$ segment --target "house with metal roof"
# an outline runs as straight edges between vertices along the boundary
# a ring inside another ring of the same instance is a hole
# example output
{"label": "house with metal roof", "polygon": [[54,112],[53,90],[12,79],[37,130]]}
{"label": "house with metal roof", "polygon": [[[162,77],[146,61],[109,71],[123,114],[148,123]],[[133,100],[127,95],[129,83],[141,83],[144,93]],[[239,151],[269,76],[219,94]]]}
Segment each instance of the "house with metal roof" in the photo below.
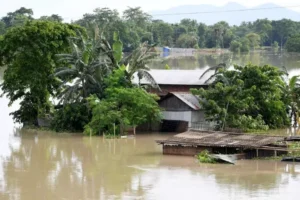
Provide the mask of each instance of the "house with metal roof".
{"label": "house with metal roof", "polygon": [[184,129],[187,129],[191,127],[193,123],[202,122],[200,121],[205,121],[204,116],[204,112],[201,108],[198,97],[188,92],[172,92],[167,95],[161,98],[159,102],[158,102],[163,111],[163,116],[165,121],[168,121],[187,122],[187,127]]}
{"label": "house with metal roof", "polygon": [[[164,96],[171,92],[188,92],[193,88],[205,88],[209,85],[205,81],[214,73],[212,71],[207,73],[205,76],[200,79],[201,75],[205,72],[207,68],[203,69],[195,70],[150,70],[149,72],[159,86],[160,90],[149,88],[149,92],[155,93],[159,95],[160,96]],[[143,85],[148,85],[150,84],[148,80],[144,78],[139,82]],[[134,75],[134,79],[133,81],[134,83],[138,83],[138,77]]]}
{"label": "house with metal roof", "polygon": [[[201,122],[201,126],[205,120],[204,115],[204,111],[199,103],[199,99],[194,95],[190,93],[190,89],[196,89],[209,87],[205,80],[208,80],[214,72],[209,72],[204,76],[200,79],[201,75],[208,69],[206,67],[205,69],[193,70],[150,70],[149,72],[159,86],[160,90],[149,87],[148,92],[155,93],[160,96],[159,104],[163,111],[163,118],[162,131],[170,131],[181,132],[185,131],[189,128],[194,124]],[[149,85],[150,83],[145,77],[139,81],[143,85]],[[133,82],[139,83],[138,77],[135,75]]]}

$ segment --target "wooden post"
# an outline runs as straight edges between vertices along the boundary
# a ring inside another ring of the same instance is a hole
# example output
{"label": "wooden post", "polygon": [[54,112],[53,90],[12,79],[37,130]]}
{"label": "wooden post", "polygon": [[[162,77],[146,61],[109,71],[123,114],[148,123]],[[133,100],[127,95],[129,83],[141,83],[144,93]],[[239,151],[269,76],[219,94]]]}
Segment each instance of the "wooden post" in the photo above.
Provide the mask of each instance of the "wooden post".
{"label": "wooden post", "polygon": [[136,126],[134,124],[133,129],[134,135],[136,135]]}
{"label": "wooden post", "polygon": [[256,150],[256,156],[258,159],[259,156],[259,152],[257,148]]}
{"label": "wooden post", "polygon": [[274,150],[274,156],[277,157],[277,150]]}
{"label": "wooden post", "polygon": [[113,124],[114,132],[114,139],[115,137],[115,123]]}

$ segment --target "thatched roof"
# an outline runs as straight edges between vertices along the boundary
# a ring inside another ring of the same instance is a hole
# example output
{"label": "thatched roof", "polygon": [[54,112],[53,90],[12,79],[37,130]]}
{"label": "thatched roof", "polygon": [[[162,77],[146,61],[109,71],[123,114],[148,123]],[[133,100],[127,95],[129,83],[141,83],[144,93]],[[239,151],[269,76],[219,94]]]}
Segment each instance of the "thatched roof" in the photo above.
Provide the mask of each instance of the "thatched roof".
{"label": "thatched roof", "polygon": [[216,132],[204,131],[187,131],[189,132],[182,133],[174,136],[166,140],[160,140],[156,142],[168,146],[178,146],[176,145],[185,146],[193,146],[214,147],[222,147],[245,148],[257,148],[273,144],[277,142],[284,141],[284,137],[276,136],[258,135],[254,135],[235,133]]}

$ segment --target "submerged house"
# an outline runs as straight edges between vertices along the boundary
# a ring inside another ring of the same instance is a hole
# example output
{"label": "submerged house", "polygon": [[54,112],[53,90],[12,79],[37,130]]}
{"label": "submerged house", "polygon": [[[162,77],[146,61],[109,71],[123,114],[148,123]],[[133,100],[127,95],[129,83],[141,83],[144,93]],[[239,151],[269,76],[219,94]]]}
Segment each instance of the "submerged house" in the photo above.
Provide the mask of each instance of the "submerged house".
{"label": "submerged house", "polygon": [[[200,77],[204,72],[206,70],[151,70],[149,72],[156,82],[160,88],[160,90],[153,88],[148,88],[148,92],[154,93],[160,96],[159,104],[163,111],[163,123],[160,131],[179,132],[183,132],[192,127],[193,123],[201,122],[205,121],[204,116],[204,112],[201,107],[199,103],[199,99],[194,95],[190,93],[190,89],[194,89],[205,88],[209,86],[205,81],[211,76],[213,72],[206,75],[200,79]],[[140,80],[141,85],[149,85],[149,82],[145,79]],[[135,77],[134,82],[139,83],[137,77]]]}
{"label": "submerged house", "polygon": [[204,121],[204,112],[201,108],[201,106],[199,103],[199,99],[194,95],[188,92],[171,92],[164,96],[162,97],[158,103],[163,110],[163,112],[164,120],[169,121],[180,121],[187,122],[187,124],[188,128],[192,126],[192,123],[195,123],[200,121]]}
{"label": "submerged house", "polygon": [[239,159],[249,159],[257,157],[267,157],[284,155],[288,153],[287,145],[283,143],[285,143],[285,138],[278,136],[256,135],[243,134],[239,133],[216,132],[212,131],[202,131],[190,130],[190,131],[179,134],[165,140],[160,140],[156,143],[163,145],[163,154],[170,155],[181,155],[192,156],[196,155],[202,151],[207,149],[210,153],[217,154],[237,154]]}

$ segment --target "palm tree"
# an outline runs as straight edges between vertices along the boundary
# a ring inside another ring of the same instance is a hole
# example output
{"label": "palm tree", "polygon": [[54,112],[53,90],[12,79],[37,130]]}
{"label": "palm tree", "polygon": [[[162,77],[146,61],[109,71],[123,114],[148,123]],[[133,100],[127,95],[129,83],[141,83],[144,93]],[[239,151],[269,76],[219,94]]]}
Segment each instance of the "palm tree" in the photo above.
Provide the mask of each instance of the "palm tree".
{"label": "palm tree", "polygon": [[135,74],[137,74],[139,81],[139,87],[141,84],[141,79],[146,79],[151,85],[152,86],[159,89],[159,87],[157,83],[150,73],[149,74],[150,68],[146,65],[150,62],[155,58],[157,57],[157,53],[151,52],[151,49],[155,46],[153,45],[148,45],[146,42],[142,44],[123,60],[123,63],[126,67],[127,74],[130,79],[132,79]]}
{"label": "palm tree", "polygon": [[200,77],[199,79],[202,79],[208,72],[213,71],[214,71],[214,74],[209,78],[204,82],[206,83],[208,83],[212,80],[217,76],[223,74],[220,72],[220,68],[221,69],[227,70],[228,68],[226,64],[225,63],[221,63],[217,65],[209,68],[204,72],[203,73]]}
{"label": "palm tree", "polygon": [[[102,83],[103,83],[105,77],[112,71],[115,64],[115,60],[110,58],[113,52],[109,44],[104,40],[93,39],[91,40],[87,40],[81,36],[77,38],[71,38],[70,43],[71,43],[72,51],[70,54],[62,54],[56,55],[61,59],[58,59],[68,67],[62,67],[57,69],[55,74],[61,81],[61,90],[58,97],[64,103],[68,103],[76,101],[80,101],[86,98],[91,94],[95,94],[99,97],[102,95],[104,87]],[[70,85],[66,83],[71,82]]]}
{"label": "palm tree", "polygon": [[283,79],[286,83],[286,87],[284,88],[282,88],[284,93],[285,93],[289,101],[289,110],[290,108],[291,116],[290,114],[291,121],[294,121],[293,126],[297,128],[299,115],[300,105],[300,85],[299,81],[300,81],[299,75],[289,78],[289,74],[286,67],[284,65],[283,67]]}
{"label": "palm tree", "polygon": [[297,127],[298,123],[297,121],[299,116],[300,100],[300,91],[299,76],[294,76],[289,80],[288,89],[289,87],[289,92],[291,103],[291,117],[294,122],[293,126],[296,127]]}

